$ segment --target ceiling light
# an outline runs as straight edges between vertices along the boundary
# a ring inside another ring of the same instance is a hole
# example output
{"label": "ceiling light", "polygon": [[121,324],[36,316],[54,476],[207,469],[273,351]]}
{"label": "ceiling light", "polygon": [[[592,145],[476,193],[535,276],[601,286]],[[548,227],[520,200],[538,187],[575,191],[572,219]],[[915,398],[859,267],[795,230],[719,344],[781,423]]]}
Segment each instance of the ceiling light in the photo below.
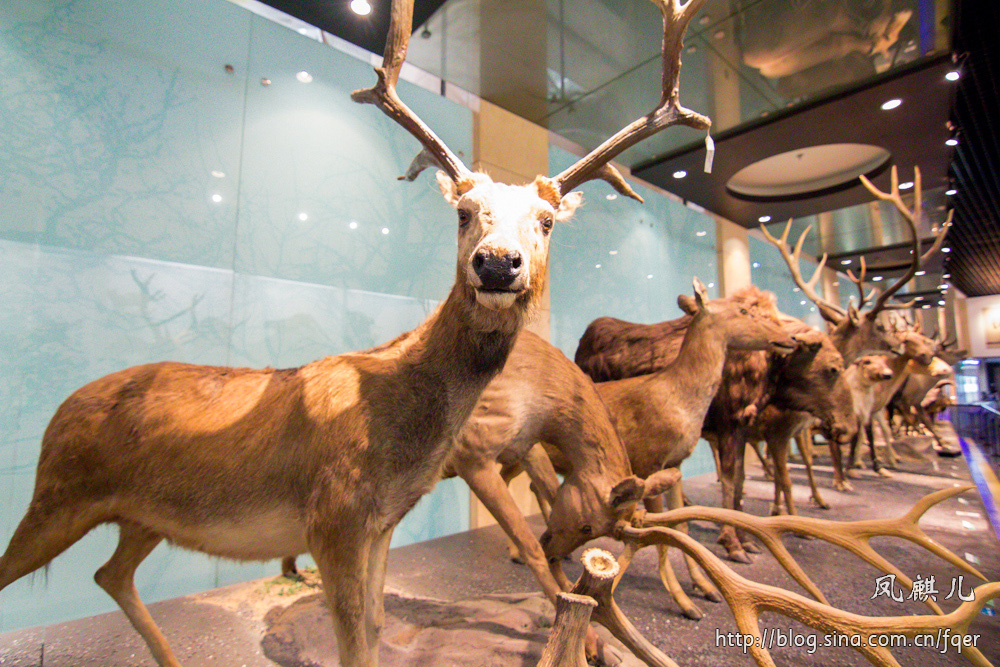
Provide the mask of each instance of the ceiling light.
{"label": "ceiling light", "polygon": [[906,190],[910,189],[914,187],[914,183],[912,182],[904,182],[899,185],[899,189],[902,190]]}
{"label": "ceiling light", "polygon": [[713,282],[711,282],[706,286],[711,289],[715,287],[715,283]]}
{"label": "ceiling light", "polygon": [[220,194],[216,193],[211,196],[211,200],[216,203],[220,203],[222,201],[222,197]]}
{"label": "ceiling light", "polygon": [[807,301],[806,300],[802,300],[801,302],[800,300],[800,305],[806,305],[807,303]]}
{"label": "ceiling light", "polygon": [[298,219],[303,222],[307,221],[308,219],[308,215],[306,212],[302,212],[298,214]]}
{"label": "ceiling light", "polygon": [[839,281],[835,281],[831,284],[834,286],[839,286]]}
{"label": "ceiling light", "polygon": [[708,234],[707,233],[706,231],[698,231],[697,233],[696,231],[696,236],[701,237],[703,237]]}
{"label": "ceiling light", "polygon": [[902,104],[902,99],[896,98],[887,101],[881,105],[881,109],[886,111],[894,109],[898,107]]}
{"label": "ceiling light", "polygon": [[923,309],[928,309],[932,306],[929,304],[925,304],[920,307]]}
{"label": "ceiling light", "polygon": [[946,80],[954,82],[960,79],[960,72],[956,70],[953,70],[946,73],[945,78]]}
{"label": "ceiling light", "polygon": [[387,227],[383,227],[380,232],[384,235],[388,235],[389,234],[389,230]]}
{"label": "ceiling light", "polygon": [[302,83],[310,83],[313,79],[312,75],[307,72],[303,70],[304,71],[299,71],[296,75],[297,80]]}
{"label": "ceiling light", "polygon": [[945,191],[946,196],[953,196],[957,194],[957,189],[953,188],[950,189]]}
{"label": "ceiling light", "polygon": [[852,261],[851,259],[845,259],[847,260],[842,260],[841,263],[843,265],[849,265],[853,262]]}
{"label": "ceiling light", "polygon": [[946,302],[943,300],[941,300],[937,303],[942,306],[946,305]]}
{"label": "ceiling light", "polygon": [[938,288],[942,290],[946,290],[948,289],[948,285],[946,284],[942,284],[938,285]]}
{"label": "ceiling light", "polygon": [[653,274],[648,274],[647,277],[647,279],[651,279],[653,278]]}
{"label": "ceiling light", "polygon": [[349,228],[353,230],[358,228],[358,223],[355,221],[351,221],[349,224]]}
{"label": "ceiling light", "polygon": [[946,273],[944,274],[943,274],[942,278],[947,280],[948,279],[950,278],[950,273]]}
{"label": "ceiling light", "polygon": [[949,247],[942,247],[940,252],[947,253],[951,252],[951,248]]}
{"label": "ceiling light", "polygon": [[872,279],[873,282],[878,282],[883,280],[883,276],[874,276]]}
{"label": "ceiling light", "polygon": [[926,274],[926,271],[924,270],[918,270],[920,271],[916,271],[914,275],[917,276],[921,276]]}
{"label": "ceiling light", "polygon": [[799,287],[794,287],[793,290],[793,292],[797,292],[801,291]]}
{"label": "ceiling light", "polygon": [[213,177],[218,178],[223,178],[225,177],[225,173],[223,171],[217,170],[212,170],[210,173]]}
{"label": "ceiling light", "polygon": [[753,262],[752,267],[755,268],[760,268],[761,264],[758,262]]}
{"label": "ceiling light", "polygon": [[361,16],[365,16],[369,14],[372,8],[367,0],[352,0],[350,4],[352,11]]}
{"label": "ceiling light", "polygon": [[765,223],[769,222],[772,218],[768,215],[763,215],[758,218],[759,223]]}
{"label": "ceiling light", "polygon": [[680,179],[685,178],[687,174],[686,170],[678,170],[673,173],[673,177],[676,179]]}
{"label": "ceiling light", "polygon": [[611,256],[617,255],[619,251],[617,250],[610,250],[609,253],[609,255],[613,255]]}
{"label": "ceiling light", "polygon": [[946,140],[945,144],[948,146],[952,147],[957,146],[959,142],[956,138],[950,138]]}
{"label": "ceiling light", "polygon": [[602,265],[598,263],[599,264],[595,264],[595,268],[598,269],[599,269],[603,266]]}
{"label": "ceiling light", "polygon": [[611,193],[613,194],[610,194],[606,195],[606,199],[610,201],[617,199],[617,194]]}

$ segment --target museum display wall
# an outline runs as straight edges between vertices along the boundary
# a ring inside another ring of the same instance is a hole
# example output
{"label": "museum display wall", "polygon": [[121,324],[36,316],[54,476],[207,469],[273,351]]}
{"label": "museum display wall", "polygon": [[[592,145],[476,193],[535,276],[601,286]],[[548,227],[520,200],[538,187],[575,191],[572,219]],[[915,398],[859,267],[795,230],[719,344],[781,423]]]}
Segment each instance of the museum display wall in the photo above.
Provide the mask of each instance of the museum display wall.
{"label": "museum display wall", "polygon": [[[30,498],[42,432],[60,402],[84,383],[127,366],[167,359],[205,364],[288,367],[386,341],[424,320],[453,283],[455,219],[429,174],[410,184],[396,182],[416,151],[414,139],[378,112],[351,103],[348,93],[373,81],[370,65],[224,0],[182,0],[166,5],[145,0],[15,0],[0,7],[0,64],[6,74],[0,99],[0,202],[0,296],[0,424],[0,532],[7,541]],[[586,203],[572,222],[555,230],[551,248],[551,338],[571,359],[586,324],[603,314],[646,323],[679,317],[676,295],[690,292],[692,275],[704,280],[712,297],[719,296],[715,220],[654,188],[637,186],[645,205],[617,196],[604,183],[584,184]],[[114,610],[114,602],[92,582],[92,574],[115,548],[115,529],[95,530],[52,564],[46,578],[13,583],[0,610],[0,632]],[[239,564],[162,546],[138,570],[139,594],[150,602],[275,573],[278,563]],[[469,527],[469,491],[462,481],[448,479],[422,500],[394,533],[395,546],[463,531]],[[452,148],[472,156],[473,111],[415,86],[401,82],[402,95]],[[776,251],[750,238],[754,281],[779,293],[779,305],[790,314],[806,318],[809,309],[786,300],[792,286]],[[712,456],[704,442],[684,466],[686,476],[713,470]],[[569,151],[550,148],[550,174],[573,161]]]}

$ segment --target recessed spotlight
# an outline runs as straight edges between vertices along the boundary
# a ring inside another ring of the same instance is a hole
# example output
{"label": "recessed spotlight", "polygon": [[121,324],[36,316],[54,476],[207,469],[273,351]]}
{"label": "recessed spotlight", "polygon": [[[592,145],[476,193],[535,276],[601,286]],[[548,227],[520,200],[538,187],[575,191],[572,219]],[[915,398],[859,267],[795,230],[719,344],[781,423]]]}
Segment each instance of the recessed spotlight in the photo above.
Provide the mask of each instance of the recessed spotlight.
{"label": "recessed spotlight", "polygon": [[806,300],[802,300],[801,302],[800,300],[800,305],[806,305],[807,303],[807,301]]}
{"label": "recessed spotlight", "polygon": [[843,265],[849,265],[853,262],[852,261],[851,259],[845,259],[847,260],[842,260],[841,263]]}
{"label": "recessed spotlight", "polygon": [[348,226],[352,230],[354,230],[358,228],[358,223],[355,221],[351,221]]}
{"label": "recessed spotlight", "polygon": [[938,285],[938,288],[942,290],[946,290],[948,289],[948,285],[946,284],[942,284]]}
{"label": "recessed spotlight", "polygon": [[946,280],[950,278],[950,273],[946,273],[942,275],[942,278]]}
{"label": "recessed spotlight", "polygon": [[761,264],[758,262],[753,262],[752,267],[755,268],[760,268]]}
{"label": "recessed spotlight", "polygon": [[839,281],[835,281],[831,284],[834,286],[839,286]]}
{"label": "recessed spotlight", "polygon": [[953,188],[952,188],[945,191],[945,195],[949,196],[953,196],[957,194],[957,189]]}
{"label": "recessed spotlight", "polygon": [[609,255],[613,255],[611,256],[617,255],[619,251],[617,250],[610,250],[609,253]]}
{"label": "recessed spotlight", "polygon": [[793,290],[793,292],[797,292],[801,291],[799,287],[794,287]]}
{"label": "recessed spotlight", "polygon": [[298,215],[298,219],[303,222],[307,221],[308,219],[308,214],[305,212],[300,212]]}
{"label": "recessed spotlight", "polygon": [[914,275],[917,276],[922,276],[926,274],[926,271],[924,270],[918,270],[920,271],[916,271]]}
{"label": "recessed spotlight", "polygon": [[616,200],[618,195],[614,193],[613,193],[606,195],[606,199],[610,201]]}
{"label": "recessed spotlight", "polygon": [[881,109],[886,111],[891,110],[898,108],[902,103],[902,99],[896,98],[887,101],[881,105]]}
{"label": "recessed spotlight", "polygon": [[299,72],[295,75],[297,80],[302,83],[309,83],[313,81],[313,78],[311,74],[304,70]]}
{"label": "recessed spotlight", "polygon": [[883,280],[884,279],[883,276],[876,276],[872,277],[872,279],[873,282],[878,282]]}
{"label": "recessed spotlight", "polygon": [[899,185],[899,189],[902,190],[906,190],[911,189],[915,186],[913,182],[904,182],[900,184]]}
{"label": "recessed spotlight", "polygon": [[946,73],[945,78],[946,80],[954,82],[960,79],[960,72],[956,70],[953,70]]}
{"label": "recessed spotlight", "polygon": [[676,179],[680,179],[685,178],[687,174],[686,170],[678,170],[673,173],[673,177]]}
{"label": "recessed spotlight", "polygon": [[647,277],[647,279],[651,279],[653,278],[653,274],[648,274]]}
{"label": "recessed spotlight", "polygon": [[353,11],[360,16],[366,16],[371,12],[372,8],[367,0],[351,0],[350,6]]}
{"label": "recessed spotlight", "polygon": [[923,309],[928,309],[932,306],[929,304],[925,304],[920,307]]}
{"label": "recessed spotlight", "polygon": [[217,193],[211,196],[211,200],[216,203],[220,203],[223,199],[221,195]]}
{"label": "recessed spotlight", "polygon": [[946,146],[952,147],[957,146],[959,142],[956,138],[950,138],[945,141]]}
{"label": "recessed spotlight", "polygon": [[225,173],[223,171],[217,170],[212,170],[210,173],[212,177],[219,178],[223,178],[225,177]]}
{"label": "recessed spotlight", "polygon": [[383,227],[380,232],[384,235],[388,235],[389,234],[389,230],[387,227]]}
{"label": "recessed spotlight", "polygon": [[946,305],[946,301],[942,300],[941,299],[938,303],[939,305],[944,306]]}
{"label": "recessed spotlight", "polygon": [[940,252],[947,253],[951,252],[951,248],[949,247],[942,247]]}
{"label": "recessed spotlight", "polygon": [[603,266],[599,263],[597,264],[595,264],[595,268],[598,269],[599,269]]}
{"label": "recessed spotlight", "polygon": [[759,223],[766,223],[770,221],[771,220],[771,216],[767,215],[763,215],[758,218]]}
{"label": "recessed spotlight", "polygon": [[696,231],[696,236],[701,237],[705,236],[708,233],[705,231],[698,231],[697,233]]}
{"label": "recessed spotlight", "polygon": [[713,282],[709,282],[711,283],[708,283],[707,287],[710,289],[715,287],[715,283]]}

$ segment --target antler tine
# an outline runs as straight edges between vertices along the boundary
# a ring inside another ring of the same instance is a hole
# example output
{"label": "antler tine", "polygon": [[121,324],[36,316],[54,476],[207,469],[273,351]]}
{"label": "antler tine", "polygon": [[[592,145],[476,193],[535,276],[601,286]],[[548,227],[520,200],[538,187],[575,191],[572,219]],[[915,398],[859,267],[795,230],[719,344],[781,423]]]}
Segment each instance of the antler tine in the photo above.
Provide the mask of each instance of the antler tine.
{"label": "antler tine", "polygon": [[[405,59],[412,27],[413,0],[392,0],[390,24],[382,66],[374,69],[379,79],[373,87],[354,91],[350,96],[355,102],[372,104],[376,106],[421,142],[424,150],[456,183],[471,172],[462,162],[444,143],[396,94],[396,84]],[[411,181],[423,167],[418,168],[419,155],[408,171],[406,178]],[[426,158],[422,164],[428,165]]]}
{"label": "antler tine", "polygon": [[827,259],[828,254],[824,253],[809,281],[803,279],[800,269],[800,260],[805,238],[811,230],[811,225],[805,229],[799,237],[793,254],[788,247],[787,241],[793,220],[789,220],[779,240],[772,235],[762,223],[760,227],[765,237],[770,243],[778,248],[788,267],[795,282],[807,297],[816,304],[824,318],[831,322],[836,324],[846,316],[846,312],[839,306],[820,297],[815,290]]}
{"label": "antler tine", "polygon": [[662,63],[662,94],[660,103],[654,110],[624,127],[570,167],[555,177],[563,195],[584,182],[597,178],[607,181],[622,194],[642,202],[641,197],[627,184],[619,172],[609,163],[624,150],[667,127],[680,124],[697,129],[709,129],[712,121],[707,117],[684,107],[679,103],[679,83],[682,43],[688,24],[706,0],[653,0],[660,8],[663,18]]}
{"label": "antler tine", "polygon": [[852,271],[848,269],[847,274],[850,280],[856,284],[859,292],[859,302],[858,309],[863,308],[878,291],[873,288],[866,298],[864,291],[863,282],[867,270],[865,257],[860,255],[859,260],[861,266],[857,277],[855,277]]}
{"label": "antler tine", "polygon": [[909,209],[902,200],[899,189],[898,169],[895,165],[891,168],[891,187],[890,192],[886,193],[877,189],[866,176],[862,175],[859,178],[866,189],[877,198],[881,200],[891,202],[900,213],[910,229],[912,237],[912,251],[913,259],[907,272],[891,286],[880,295],[870,311],[872,315],[876,314],[884,308],[889,298],[914,277],[924,259],[920,254],[920,243],[917,222],[920,218],[922,207],[922,182],[919,167],[914,167],[914,209]]}
{"label": "antler tine", "polygon": [[[852,613],[809,599],[790,591],[748,580],[733,571],[704,546],[680,531],[664,527],[638,528],[623,526],[620,532],[624,540],[642,545],[665,544],[678,547],[695,558],[722,593],[732,611],[738,628],[750,641],[745,641],[744,646],[760,667],[775,667],[759,628],[759,615],[764,612],[776,612],[826,634],[857,635],[863,640],[850,645],[879,667],[899,667],[888,649],[866,640],[873,635],[902,634],[911,638],[923,634],[933,634],[935,630],[948,628],[960,635],[965,635],[972,621],[988,601],[1000,596],[1000,582],[983,584],[974,589],[974,600],[964,602],[951,613],[944,615],[869,617]],[[958,650],[975,665],[990,665],[989,661],[974,647],[962,647]]]}
{"label": "antler tine", "polygon": [[917,302],[916,298],[909,301],[901,303],[891,303],[883,305],[883,310],[906,310],[911,309],[915,306]]}
{"label": "antler tine", "polygon": [[[784,533],[795,532],[815,537],[844,548],[882,571],[895,576],[903,586],[912,590],[913,583],[906,575],[876,552],[869,543],[869,538],[877,536],[893,536],[906,539],[924,548],[956,567],[985,581],[985,577],[976,569],[928,537],[918,526],[919,519],[930,507],[975,487],[970,485],[940,490],[923,498],[908,512],[899,518],[842,522],[792,515],[759,517],[732,510],[704,507],[688,507],[661,513],[645,515],[644,525],[670,526],[693,520],[706,520],[735,526],[749,531],[758,537],[792,577],[818,600],[825,601],[824,596],[787,551],[780,539]],[[926,602],[936,613],[940,613],[940,608],[928,598]]]}

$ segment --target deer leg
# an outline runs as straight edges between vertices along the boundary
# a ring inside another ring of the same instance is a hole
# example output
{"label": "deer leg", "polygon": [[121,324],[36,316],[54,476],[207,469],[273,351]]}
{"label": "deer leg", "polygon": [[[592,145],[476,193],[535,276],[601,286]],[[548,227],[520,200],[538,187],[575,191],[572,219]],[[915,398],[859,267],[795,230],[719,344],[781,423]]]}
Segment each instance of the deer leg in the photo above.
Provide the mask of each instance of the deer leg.
{"label": "deer leg", "polygon": [[[684,556],[688,571],[695,588],[700,591],[707,600],[718,603],[723,601],[722,595],[705,574],[694,558],[684,551]],[[672,486],[669,492],[669,504],[671,509],[680,509],[686,505],[681,482]],[[676,529],[686,534],[688,533],[688,523],[677,524]]]}
{"label": "deer leg", "polygon": [[563,590],[556,580],[548,565],[543,549],[531,530],[509,492],[502,478],[491,466],[480,466],[473,468],[465,468],[459,472],[475,494],[501,526],[511,541],[516,545],[524,563],[532,570],[547,597],[554,603],[557,594]]}
{"label": "deer leg", "polygon": [[[503,465],[500,471],[505,487],[509,488],[510,483],[520,474],[525,470],[520,464]],[[509,558],[512,562],[523,565],[525,564],[517,544],[513,541],[509,535],[505,532],[506,543]],[[532,485],[531,489],[538,498],[538,490]],[[542,504],[540,497],[539,504]],[[545,517],[547,523],[547,514]]]}
{"label": "deer leg", "polygon": [[782,509],[778,503],[782,494],[784,497],[784,508],[788,515],[796,514],[792,497],[792,485],[788,469],[788,455],[790,447],[790,438],[784,434],[767,439],[766,443],[774,464],[775,501],[775,505],[772,509],[772,514],[780,514]]}
{"label": "deer leg", "polygon": [[[670,594],[680,607],[684,616],[693,620],[700,620],[704,615],[694,602],[684,592],[669,561],[669,550],[666,544],[657,544],[658,556],[658,567],[661,581]],[[663,505],[662,496],[644,498],[644,504],[649,513],[659,513],[663,511]]]}
{"label": "deer leg", "polygon": [[535,495],[544,518],[548,522],[550,512],[560,483],[557,476],[550,458],[541,444],[535,444],[526,453],[522,462],[523,468],[531,480],[531,487]]}
{"label": "deer leg", "polygon": [[764,475],[766,479],[773,479],[773,471],[771,465],[762,453],[760,447],[760,441],[748,443],[748,444],[753,450],[763,469]]}
{"label": "deer leg", "polygon": [[[724,508],[731,509],[738,509],[737,504],[736,485],[737,467],[742,468],[742,461],[745,445],[737,447],[732,434],[727,433],[719,436],[718,440],[719,460],[719,470],[722,489],[722,503]],[[719,531],[718,543],[725,548],[730,559],[737,562],[748,563],[752,562],[741,544],[734,527],[725,524]]]}
{"label": "deer leg", "polygon": [[370,614],[367,610],[372,588],[369,578],[369,563],[373,540],[365,521],[360,520],[354,525],[339,525],[335,535],[332,528],[311,531],[309,536],[311,552],[319,570],[324,590],[333,618],[337,638],[340,663],[343,667],[378,667],[378,643],[370,644],[367,620]]}
{"label": "deer leg", "polygon": [[[743,491],[745,479],[744,457],[741,454],[736,460],[734,480],[734,509],[742,512]],[[761,550],[753,540],[746,536],[742,528],[736,528],[737,539],[745,551],[751,553],[761,553]],[[739,447],[741,452],[745,451],[745,444]]]}
{"label": "deer leg", "polygon": [[882,467],[878,458],[874,438],[873,420],[870,420],[865,427],[866,436],[868,439],[870,452],[872,459],[872,463],[873,471],[880,476],[888,478],[893,476],[892,473]]}
{"label": "deer leg", "polygon": [[384,623],[384,592],[387,564],[387,556],[395,525],[383,532],[374,542],[369,552],[368,573],[369,588],[365,619],[368,646],[373,647],[377,655],[381,631]]}
{"label": "deer leg", "polygon": [[886,410],[876,412],[875,418],[885,441],[888,465],[895,468],[898,464],[898,457],[894,449],[894,437],[888,420]]}
{"label": "deer leg", "polygon": [[830,506],[825,502],[820,493],[815,480],[812,464],[813,463],[812,434],[809,429],[804,429],[795,436],[796,442],[803,459],[806,469],[811,492],[811,499],[814,504],[822,509],[830,509]]}
{"label": "deer leg", "polygon": [[828,440],[828,446],[830,450],[834,475],[834,488],[840,492],[853,491],[852,485],[846,478],[842,457],[842,452],[840,444],[832,440]]}
{"label": "deer leg", "polygon": [[120,522],[119,544],[113,555],[95,574],[95,582],[115,600],[138,633],[142,636],[159,667],[180,667],[165,638],[156,625],[144,604],[142,602],[134,585],[134,574],[137,567],[162,540],[162,536],[151,531],[138,524],[130,522]]}
{"label": "deer leg", "polygon": [[857,464],[858,448],[859,441],[863,434],[863,428],[859,428],[852,439],[850,445],[849,453],[847,457],[845,475],[848,477],[857,478],[861,475],[854,469]]}

